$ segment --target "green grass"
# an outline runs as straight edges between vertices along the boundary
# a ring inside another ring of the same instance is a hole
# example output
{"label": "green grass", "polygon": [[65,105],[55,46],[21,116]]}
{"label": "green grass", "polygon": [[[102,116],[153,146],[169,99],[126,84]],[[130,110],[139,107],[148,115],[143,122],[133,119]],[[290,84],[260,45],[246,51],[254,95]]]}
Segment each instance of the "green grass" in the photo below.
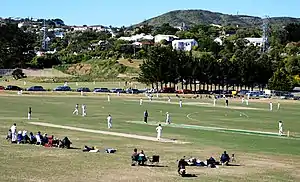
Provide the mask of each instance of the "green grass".
{"label": "green grass", "polygon": [[[181,124],[222,127],[232,129],[239,129],[274,132],[278,131],[278,120],[284,120],[284,131],[288,130],[295,135],[300,134],[299,115],[300,103],[294,102],[281,102],[282,110],[268,111],[268,102],[250,102],[249,106],[257,110],[247,110],[240,102],[230,101],[231,108],[224,108],[223,101],[219,101],[217,107],[196,103],[212,103],[207,99],[183,99],[184,108],[179,108],[177,99],[173,98],[171,103],[165,103],[166,99],[161,97],[156,101],[150,103],[145,100],[143,106],[139,105],[138,98],[112,96],[111,103],[107,102],[106,96],[91,96],[79,97],[57,96],[53,95],[38,97],[33,95],[11,96],[0,94],[1,109],[0,114],[0,132],[3,139],[10,125],[16,121],[18,129],[24,129],[35,132],[39,131],[61,137],[68,136],[73,142],[75,147],[81,148],[85,145],[96,146],[101,149],[111,147],[119,149],[116,154],[94,153],[84,153],[80,150],[72,150],[52,149],[27,145],[12,145],[3,140],[0,141],[0,171],[1,181],[185,181],[189,180],[196,181],[299,181],[300,140],[289,138],[278,138],[255,135],[247,135],[240,133],[209,131],[198,129],[179,128],[164,126],[163,133],[163,138],[167,138],[190,142],[189,144],[177,144],[156,142],[83,132],[30,125],[27,120],[20,119],[26,117],[29,105],[33,108],[33,121],[107,131],[106,117],[110,113],[113,118],[113,132],[128,133],[155,137],[155,126],[151,125],[131,123],[126,121],[142,121],[145,108],[149,113],[149,120],[164,122],[165,118],[164,113],[170,111],[172,123]],[[212,155],[217,158],[225,150],[236,155],[239,166],[233,167],[221,167],[217,169],[211,169],[192,167],[188,167],[187,172],[196,174],[198,178],[186,179],[178,177],[176,173],[176,160],[183,156],[193,156],[204,160]],[[164,168],[130,167],[130,155],[134,147],[144,149],[147,155],[159,154],[161,158],[161,164],[169,166]],[[72,112],[76,103],[87,105],[87,117],[73,116]]]}

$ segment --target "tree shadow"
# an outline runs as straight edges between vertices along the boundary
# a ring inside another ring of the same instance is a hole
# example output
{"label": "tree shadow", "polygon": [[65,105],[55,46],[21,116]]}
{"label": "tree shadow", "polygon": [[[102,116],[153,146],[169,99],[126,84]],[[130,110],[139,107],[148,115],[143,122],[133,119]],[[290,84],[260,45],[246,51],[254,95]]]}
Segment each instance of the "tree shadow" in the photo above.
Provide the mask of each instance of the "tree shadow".
{"label": "tree shadow", "polygon": [[182,177],[186,177],[188,178],[191,177],[189,178],[193,177],[197,177],[197,175],[195,174],[184,174],[186,175],[182,175]]}

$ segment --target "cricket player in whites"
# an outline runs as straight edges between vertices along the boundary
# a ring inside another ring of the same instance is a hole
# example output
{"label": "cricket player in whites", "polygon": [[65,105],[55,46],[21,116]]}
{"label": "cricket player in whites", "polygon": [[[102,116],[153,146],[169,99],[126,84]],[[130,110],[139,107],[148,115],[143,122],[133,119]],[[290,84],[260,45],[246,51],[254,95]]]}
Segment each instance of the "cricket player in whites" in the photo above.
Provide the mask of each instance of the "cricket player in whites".
{"label": "cricket player in whites", "polygon": [[283,134],[283,122],[281,121],[279,121],[279,135],[282,136]]}
{"label": "cricket player in whites", "polygon": [[32,120],[31,119],[32,110],[31,107],[29,107],[28,114],[28,120]]}
{"label": "cricket player in whites", "polygon": [[11,127],[12,138],[11,142],[12,140],[12,143],[15,143],[17,140],[17,133],[16,135],[17,127],[15,122]]}
{"label": "cricket player in whites", "polygon": [[245,100],[243,96],[242,100],[242,104],[243,104]]}
{"label": "cricket player in whites", "polygon": [[214,106],[216,106],[216,100],[217,102],[216,96],[214,96],[213,103]]}
{"label": "cricket player in whites", "polygon": [[112,128],[112,118],[110,114],[109,114],[107,118],[108,129]]}
{"label": "cricket player in whites", "polygon": [[271,102],[270,101],[269,106],[270,111],[274,110],[273,109],[273,103]]}
{"label": "cricket player in whites", "polygon": [[73,112],[73,114],[79,115],[77,114],[79,113],[78,110],[79,105],[77,104],[76,103],[75,108]]}
{"label": "cricket player in whites", "polygon": [[140,98],[140,103],[139,101],[140,107],[143,103],[143,100],[144,99]]}
{"label": "cricket player in whites", "polygon": [[168,101],[170,104],[171,100],[171,97],[169,95],[168,97]]}
{"label": "cricket player in whites", "polygon": [[277,105],[277,110],[281,109],[280,108],[280,102],[278,102]]}
{"label": "cricket player in whites", "polygon": [[170,124],[170,115],[167,111],[166,114],[166,124]]}
{"label": "cricket player in whites", "polygon": [[108,94],[107,99],[109,103],[110,101],[110,94]]}
{"label": "cricket player in whites", "polygon": [[82,115],[84,118],[87,114],[86,113],[86,105],[84,104],[82,104]]}
{"label": "cricket player in whites", "polygon": [[179,103],[180,108],[182,108],[182,100],[180,98]]}
{"label": "cricket player in whites", "polygon": [[156,126],[157,138],[157,140],[160,140],[161,139],[162,129],[161,124],[159,124],[157,128]]}

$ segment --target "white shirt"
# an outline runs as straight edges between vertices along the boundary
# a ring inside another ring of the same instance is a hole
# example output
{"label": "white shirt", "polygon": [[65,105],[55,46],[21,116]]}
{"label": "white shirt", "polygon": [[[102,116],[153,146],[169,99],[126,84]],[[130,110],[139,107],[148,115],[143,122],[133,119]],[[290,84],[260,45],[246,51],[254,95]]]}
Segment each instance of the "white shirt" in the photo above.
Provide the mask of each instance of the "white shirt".
{"label": "white shirt", "polygon": [[11,132],[14,133],[16,133],[17,128],[14,124],[11,128]]}
{"label": "white shirt", "polygon": [[162,131],[162,127],[160,126],[159,125],[156,129],[157,133],[161,133]]}
{"label": "white shirt", "polygon": [[283,123],[279,123],[279,128],[282,128],[283,127]]}
{"label": "white shirt", "polygon": [[171,118],[170,117],[170,114],[168,114],[170,113],[166,114],[167,119]]}
{"label": "white shirt", "polygon": [[25,130],[23,130],[22,135],[22,136],[26,136],[27,135],[27,131]]}
{"label": "white shirt", "polygon": [[111,122],[112,121],[112,117],[110,116],[107,117],[107,122]]}
{"label": "white shirt", "polygon": [[40,134],[39,136],[37,133],[36,138],[37,142],[41,142]]}

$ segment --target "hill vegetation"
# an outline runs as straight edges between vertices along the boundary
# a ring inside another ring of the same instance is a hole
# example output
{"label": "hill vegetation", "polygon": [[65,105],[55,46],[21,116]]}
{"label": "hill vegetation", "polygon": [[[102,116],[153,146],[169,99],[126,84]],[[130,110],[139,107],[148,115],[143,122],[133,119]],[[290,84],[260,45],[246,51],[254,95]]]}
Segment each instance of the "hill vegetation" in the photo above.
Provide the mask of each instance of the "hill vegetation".
{"label": "hill vegetation", "polygon": [[[261,26],[263,22],[263,19],[259,17],[243,15],[235,15],[223,14],[221,13],[202,10],[178,10],[174,11],[171,11],[162,15],[152,18],[143,22],[137,25],[146,24],[156,27],[168,23],[172,26],[181,26],[184,22],[187,26],[191,26],[201,24],[214,24],[224,26],[234,26],[238,25],[244,27],[253,27]],[[281,26],[286,25],[290,23],[300,23],[300,18],[284,17],[273,17],[269,19],[270,23],[276,25]]]}

